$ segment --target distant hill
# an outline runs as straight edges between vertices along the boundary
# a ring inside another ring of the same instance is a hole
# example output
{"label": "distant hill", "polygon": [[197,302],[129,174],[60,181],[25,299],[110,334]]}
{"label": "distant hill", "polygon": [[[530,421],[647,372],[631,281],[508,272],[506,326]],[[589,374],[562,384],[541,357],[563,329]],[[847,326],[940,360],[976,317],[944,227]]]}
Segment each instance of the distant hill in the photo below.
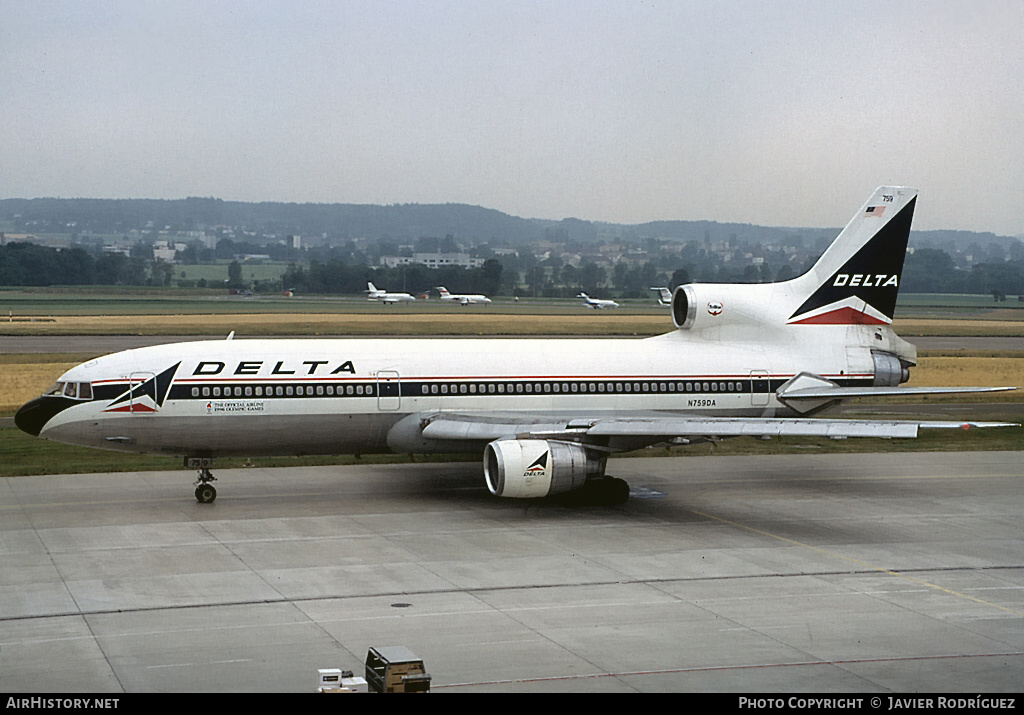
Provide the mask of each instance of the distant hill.
{"label": "distant hill", "polygon": [[[359,237],[410,241],[423,236],[443,237],[449,235],[464,243],[500,243],[514,246],[543,239],[588,243],[603,240],[633,240],[660,239],[674,241],[727,242],[733,245],[791,245],[796,241],[810,248],[821,241],[830,242],[841,228],[790,228],[707,221],[661,221],[632,225],[592,222],[572,217],[557,221],[515,217],[496,210],[465,204],[403,204],[383,205],[262,202],[256,203],[192,197],[178,200],[124,199],[75,199],[49,198],[0,200],[0,221],[14,231],[120,233],[138,230],[170,228],[177,231],[209,229],[220,226],[237,228],[262,234],[324,236],[336,241]],[[975,243],[983,247],[994,242],[1006,246],[1019,239],[987,233],[960,231],[914,231],[911,245],[966,248]]]}
{"label": "distant hill", "polygon": [[550,223],[513,217],[495,210],[460,204],[420,205],[303,204],[271,202],[252,203],[228,201],[212,198],[190,198],[179,200],[119,199],[40,199],[0,199],[0,217],[8,222],[18,215],[22,223],[37,222],[65,225],[76,222],[76,229],[102,233],[115,233],[150,227],[184,230],[229,226],[267,234],[327,235],[339,239],[362,237],[394,239],[452,235],[483,240],[494,237],[531,240],[542,235],[544,226]]}

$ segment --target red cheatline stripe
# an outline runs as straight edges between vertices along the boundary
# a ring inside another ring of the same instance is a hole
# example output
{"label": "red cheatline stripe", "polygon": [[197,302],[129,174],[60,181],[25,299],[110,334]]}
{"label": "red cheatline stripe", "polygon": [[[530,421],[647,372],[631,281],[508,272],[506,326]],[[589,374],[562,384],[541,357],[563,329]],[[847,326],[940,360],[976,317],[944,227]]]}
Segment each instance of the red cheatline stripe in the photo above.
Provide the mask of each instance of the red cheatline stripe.
{"label": "red cheatline stripe", "polygon": [[[750,380],[750,374],[718,375],[662,376],[582,375],[577,376],[561,375],[544,376],[538,375],[527,376],[511,375],[458,375],[442,376],[434,375],[426,376],[409,374],[400,376],[401,382],[426,381],[492,381],[496,382],[521,380],[526,381],[538,380],[559,381],[593,381],[598,382],[619,381],[623,382],[646,381],[670,381],[675,382],[695,381]],[[195,383],[277,383],[286,384],[290,382],[296,384],[314,382],[375,382],[374,376],[340,378],[336,377],[300,376],[285,378],[264,377],[253,375],[248,376],[214,377],[204,378],[200,377],[178,378],[174,384]],[[844,374],[828,373],[821,376],[828,378],[847,378],[872,377],[873,373],[854,373]],[[128,384],[121,380],[94,380],[93,385],[106,384]],[[770,379],[789,379],[793,374],[771,374]],[[379,380],[384,381],[395,379],[395,376]],[[766,379],[763,375],[755,379]]]}

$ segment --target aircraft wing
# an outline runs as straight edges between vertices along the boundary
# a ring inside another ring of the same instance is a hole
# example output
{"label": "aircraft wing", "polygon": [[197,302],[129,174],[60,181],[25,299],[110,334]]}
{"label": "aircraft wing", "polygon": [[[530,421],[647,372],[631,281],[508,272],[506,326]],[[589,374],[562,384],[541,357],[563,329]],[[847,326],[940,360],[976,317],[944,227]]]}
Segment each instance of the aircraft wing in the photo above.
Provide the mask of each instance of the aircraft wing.
{"label": "aircraft wing", "polygon": [[559,420],[555,417],[537,416],[534,421],[522,414],[502,416],[494,413],[478,415],[468,414],[439,413],[422,419],[422,437],[433,440],[486,441],[505,438],[534,439],[570,439],[598,445],[607,442],[609,438],[620,438],[652,444],[675,441],[679,443],[737,436],[764,437],[799,436],[816,436],[834,438],[861,437],[892,438],[917,438],[919,429],[966,429],[1020,426],[1013,423],[967,421],[861,420],[811,418],[720,418],[678,413],[638,416],[575,417]]}

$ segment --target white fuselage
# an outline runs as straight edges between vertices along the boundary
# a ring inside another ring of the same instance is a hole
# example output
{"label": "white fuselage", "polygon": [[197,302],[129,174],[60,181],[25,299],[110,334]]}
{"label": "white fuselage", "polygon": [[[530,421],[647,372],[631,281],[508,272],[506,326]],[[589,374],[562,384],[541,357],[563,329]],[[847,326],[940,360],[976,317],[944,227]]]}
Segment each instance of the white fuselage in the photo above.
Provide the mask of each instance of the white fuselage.
{"label": "white fuselage", "polygon": [[[66,372],[61,382],[91,383],[95,398],[62,410],[47,421],[40,436],[63,442],[128,451],[208,456],[413,451],[389,438],[389,430],[402,419],[418,413],[544,413],[554,420],[584,415],[669,411],[718,416],[762,416],[784,408],[773,394],[780,384],[805,370],[840,383],[872,380],[870,348],[857,351],[848,347],[849,331],[860,326],[815,327],[813,344],[799,340],[766,351],[755,330],[748,341],[709,343],[683,331],[642,339],[247,339],[191,342],[135,349],[98,358]],[[170,374],[161,387],[153,377]],[[836,340],[821,339],[834,331]],[[874,336],[865,333],[864,346]]]}

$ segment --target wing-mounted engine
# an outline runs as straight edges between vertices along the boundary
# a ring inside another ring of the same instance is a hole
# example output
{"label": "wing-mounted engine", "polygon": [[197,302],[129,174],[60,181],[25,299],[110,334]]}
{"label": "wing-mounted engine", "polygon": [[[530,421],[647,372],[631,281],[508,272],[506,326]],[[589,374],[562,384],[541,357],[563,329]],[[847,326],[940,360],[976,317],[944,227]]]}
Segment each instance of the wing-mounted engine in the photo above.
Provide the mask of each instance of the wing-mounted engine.
{"label": "wing-mounted engine", "polygon": [[602,457],[594,457],[580,444],[550,440],[531,440],[503,439],[488,443],[485,449],[483,460],[485,478],[489,491],[496,496],[519,498],[538,498],[563,493],[582,488],[589,478],[602,477],[606,460]]}

